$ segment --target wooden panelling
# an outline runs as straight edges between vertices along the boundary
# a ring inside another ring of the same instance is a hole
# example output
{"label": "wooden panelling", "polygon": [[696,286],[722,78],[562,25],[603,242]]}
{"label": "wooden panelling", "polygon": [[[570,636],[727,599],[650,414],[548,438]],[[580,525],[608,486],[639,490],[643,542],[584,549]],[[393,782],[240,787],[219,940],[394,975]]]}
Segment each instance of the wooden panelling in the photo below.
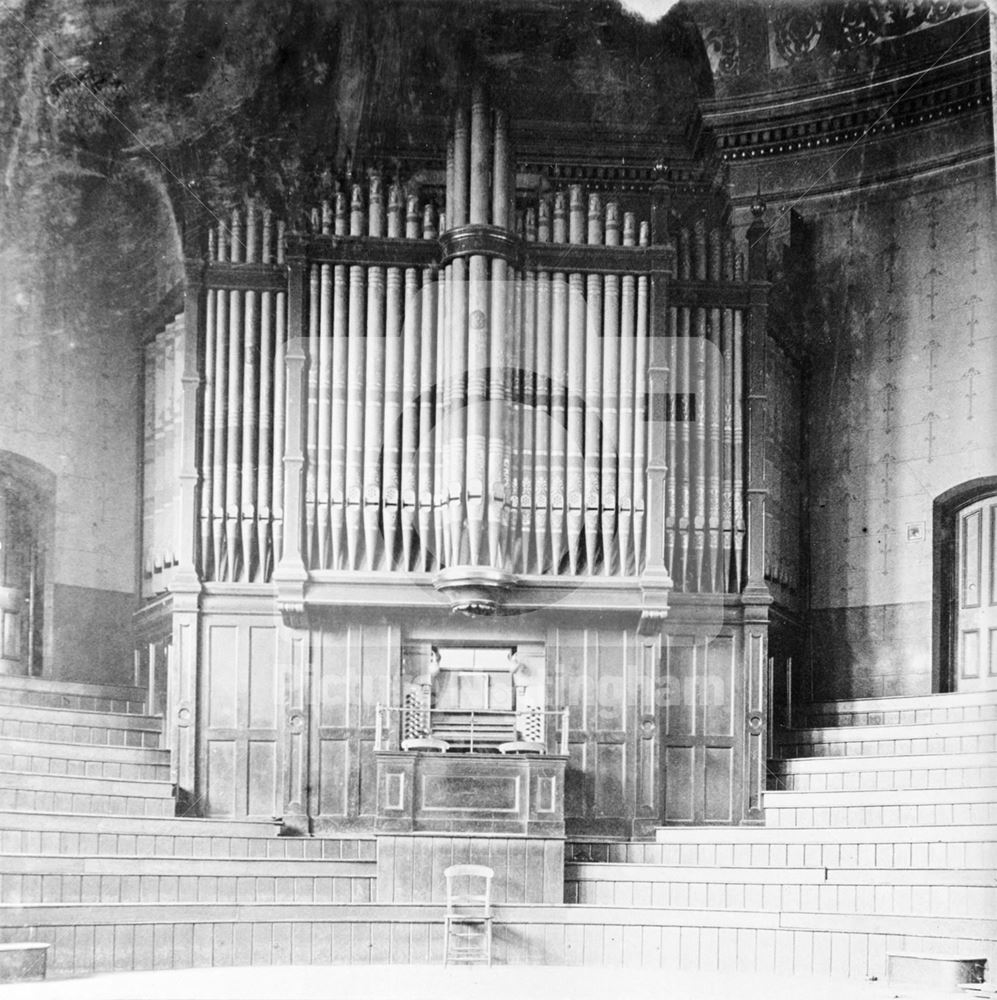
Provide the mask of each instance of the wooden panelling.
{"label": "wooden panelling", "polygon": [[376,823],[378,832],[429,832],[461,834],[503,834],[538,837],[562,837],[564,833],[563,804],[564,757],[543,755],[507,755],[491,753],[445,753],[405,751],[380,751],[376,754],[379,786]]}
{"label": "wooden panelling", "polygon": [[445,899],[444,869],[452,864],[463,863],[485,864],[493,869],[492,897],[495,903],[536,903],[559,904],[564,901],[564,842],[558,839],[507,837],[482,837],[399,835],[379,835],[377,839],[377,900],[386,903],[425,902],[443,903]]}
{"label": "wooden panelling", "polygon": [[277,658],[277,622],[261,623],[259,616],[203,614],[201,621],[205,659],[201,666],[201,697],[205,706],[205,724],[200,736],[201,791],[206,816],[270,818],[281,813],[279,776],[281,771],[278,713],[282,701]]}
{"label": "wooden panelling", "polygon": [[[887,950],[934,952],[972,948],[993,960],[994,920],[981,919],[720,911],[685,909],[673,911],[640,907],[559,907],[506,904],[496,908],[493,949],[496,964],[624,965],[695,971],[715,970],[861,978],[884,975]],[[50,970],[67,975],[112,970],[307,963],[438,963],[441,959],[442,907],[438,905],[273,903],[248,911],[236,904],[30,905],[0,912],[0,940],[44,939],[52,942]]]}

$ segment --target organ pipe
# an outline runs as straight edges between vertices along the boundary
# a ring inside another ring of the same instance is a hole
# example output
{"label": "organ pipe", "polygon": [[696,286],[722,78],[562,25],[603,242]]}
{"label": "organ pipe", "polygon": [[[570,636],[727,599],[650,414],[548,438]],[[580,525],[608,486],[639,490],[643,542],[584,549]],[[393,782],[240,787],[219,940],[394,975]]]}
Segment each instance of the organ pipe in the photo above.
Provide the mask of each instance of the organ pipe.
{"label": "organ pipe", "polygon": [[[400,416],[401,430],[400,508],[402,549],[401,567],[403,571],[411,571],[416,537],[416,520],[420,458],[420,407],[422,313],[420,297],[420,270],[409,266],[404,273],[404,301],[403,308],[404,326],[402,338],[402,392]],[[407,198],[405,208],[405,235],[407,239],[419,239],[421,222],[418,198],[414,195]],[[386,428],[390,424],[386,415]]]}
{"label": "organ pipe", "polygon": [[[439,383],[437,379],[437,335],[440,305],[443,299],[437,273],[429,266],[422,271],[422,308],[420,328],[418,456],[418,478],[417,485],[419,548],[419,569],[429,570],[434,562],[434,553],[438,552],[436,540],[432,534],[434,506],[434,495],[438,495],[439,486],[435,479],[434,443],[439,424],[436,413]],[[422,222],[422,239],[433,240],[437,234],[432,206],[426,205]]]}
{"label": "organ pipe", "polygon": [[[570,574],[575,575],[579,572],[579,559],[583,536],[585,399],[584,374],[586,345],[585,335],[586,327],[585,276],[579,273],[570,273],[568,280],[567,371],[566,498],[568,565]],[[574,244],[585,243],[585,207],[581,185],[572,185],[569,192],[569,242]]]}
{"label": "organ pipe", "polygon": [[[271,505],[272,471],[271,463],[273,434],[272,387],[274,375],[274,339],[273,292],[266,288],[260,294],[260,366],[258,411],[259,415],[259,428],[257,448],[256,548],[258,559],[258,577],[261,581],[267,578],[270,547],[272,510]],[[271,211],[264,209],[262,220],[261,260],[265,265],[272,262],[273,219]]]}
{"label": "organ pipe", "polygon": [[[345,490],[347,459],[348,391],[348,366],[349,362],[347,336],[350,287],[348,268],[340,264],[333,268],[332,344],[330,462],[330,491],[329,558],[332,569],[343,569],[346,525],[346,495]],[[335,200],[334,231],[337,237],[348,235],[350,222],[347,192],[339,190]]]}
{"label": "organ pipe", "polygon": [[[597,546],[601,527],[600,507],[601,503],[600,486],[601,461],[603,445],[601,416],[603,344],[603,278],[597,274],[590,274],[586,276],[584,351],[583,491],[585,558],[590,574],[595,570]],[[601,197],[591,193],[588,204],[587,243],[597,245],[603,243],[603,213]]]}
{"label": "organ pipe", "polygon": [[[604,279],[604,290],[602,328],[602,375],[599,396],[601,407],[600,424],[603,444],[600,449],[600,482],[593,487],[599,491],[602,568],[603,575],[612,575],[616,562],[617,501],[619,454],[620,334],[620,282],[616,275],[607,275]],[[610,201],[606,206],[605,243],[608,247],[619,245],[620,235],[619,205]]]}
{"label": "organ pipe", "polygon": [[[346,547],[348,569],[360,569],[360,556],[364,463],[364,413],[365,403],[364,382],[366,375],[366,341],[363,310],[365,306],[365,275],[363,266],[355,265],[350,267],[348,308],[347,457],[346,478]],[[360,236],[364,229],[363,193],[360,184],[354,184],[351,192],[350,236]]]}
{"label": "organ pipe", "polygon": [[[379,528],[382,496],[382,473],[381,452],[384,442],[383,423],[385,408],[385,337],[386,283],[385,267],[376,266],[367,268],[367,299],[365,335],[367,339],[366,372],[363,388],[364,397],[363,454],[363,513],[364,569],[371,570],[377,569]],[[369,177],[368,236],[384,237],[386,225],[385,204],[382,175],[374,170]]]}
{"label": "organ pipe", "polygon": [[[534,403],[534,495],[535,561],[531,569],[541,574],[549,570],[548,547],[550,519],[550,448],[552,385],[551,378],[552,320],[551,273],[542,269],[536,275],[536,389]],[[551,241],[551,201],[545,196],[540,199],[537,212],[537,241],[543,245]]]}
{"label": "organ pipe", "polygon": [[[385,340],[384,353],[384,414],[382,460],[382,516],[384,551],[384,568],[390,570],[394,565],[400,520],[401,461],[402,369],[402,340],[403,272],[399,267],[388,267],[386,275]],[[400,238],[403,233],[403,219],[404,205],[401,187],[396,181],[389,189],[387,224],[388,238]]]}
{"label": "organ pipe", "polygon": [[[647,385],[650,281],[646,274],[641,274],[637,281],[637,304],[635,358],[636,375],[634,397],[635,402],[634,425],[634,470],[633,474],[634,510],[634,547],[637,573],[642,569],[645,549],[645,520],[647,436]],[[638,245],[649,246],[649,227],[647,221],[642,221],[639,228]]]}
{"label": "organ pipe", "polygon": [[[310,365],[309,391],[317,386],[318,396],[314,405],[309,395],[309,445],[311,455],[317,452],[316,517],[317,566],[324,569],[328,565],[330,544],[330,508],[332,477],[331,460],[333,353],[333,273],[330,265],[324,264],[317,268],[312,266],[312,305],[318,322],[311,321],[312,330],[317,326],[317,340],[311,339],[310,352],[314,356],[317,351],[317,379],[310,378],[316,367],[314,363]],[[327,236],[332,229],[332,209],[329,201],[324,201],[321,208],[321,233]],[[316,302],[314,291],[317,278],[318,297]]]}
{"label": "organ pipe", "polygon": [[[242,292],[232,289],[229,294],[228,363],[228,387],[225,453],[225,521],[226,577],[230,582],[238,579],[239,565],[237,546],[240,534],[240,467],[242,424],[242,374],[243,334],[242,323],[243,311]],[[237,209],[233,211],[232,221],[231,260],[237,263],[241,255],[242,243],[241,220]]]}
{"label": "organ pipe", "polygon": [[[676,291],[665,308],[666,331],[652,330],[650,273],[633,251],[650,246],[650,228],[627,203],[576,183],[518,204],[508,119],[476,89],[470,104],[456,112],[445,172],[445,211],[437,217],[414,183],[385,186],[379,169],[311,211],[313,235],[332,251],[304,261],[308,348],[304,395],[304,556],[314,571],[430,572],[457,566],[489,566],[507,573],[633,576],[642,572],[650,517],[661,518],[663,557],[677,588],[699,593],[739,588],[743,573],[746,456],[743,415],[743,304],[710,297],[718,284],[738,286],[743,276],[727,229],[701,214],[676,227]],[[272,274],[259,289],[247,280],[210,283],[206,294],[201,415],[199,568],[206,579],[248,583],[269,580],[283,545],[285,407],[284,354],[287,331],[288,293],[274,281],[284,260],[284,225],[250,201],[209,235],[209,271]],[[149,409],[152,566],[155,572],[177,561],[175,508],[166,471],[175,457],[177,370],[183,352],[179,332],[173,342],[165,334],[148,353],[154,398]],[[660,511],[646,510],[649,441],[648,374],[650,336],[664,335],[665,399],[653,409],[667,473]],[[436,264],[413,247],[417,239],[446,248]],[[350,251],[368,241],[377,254]]]}
{"label": "organ pipe", "polygon": [[[550,473],[550,528],[552,552],[551,572],[560,573],[565,551],[566,535],[567,456],[568,362],[568,294],[567,275],[562,271],[554,271],[551,283],[552,305],[551,366]],[[564,243],[568,241],[566,196],[562,190],[555,194],[552,234],[554,243]]]}
{"label": "organ pipe", "polygon": [[[287,339],[287,291],[277,291],[275,298],[275,351],[273,401],[273,415],[272,512],[272,525],[273,549],[271,565],[275,566],[283,551],[284,521],[283,499],[284,495],[284,472],[283,467],[284,445],[286,382],[284,367],[284,357]],[[285,224],[282,219],[277,226],[276,254],[278,266],[285,264]]]}
{"label": "organ pipe", "polygon": [[[632,274],[625,274],[621,282],[620,363],[619,374],[619,465],[618,488],[618,566],[621,575],[628,575],[636,571],[633,547],[634,456],[636,361],[636,277]],[[635,215],[629,212],[624,214],[623,231],[623,246],[635,246],[637,234]]]}

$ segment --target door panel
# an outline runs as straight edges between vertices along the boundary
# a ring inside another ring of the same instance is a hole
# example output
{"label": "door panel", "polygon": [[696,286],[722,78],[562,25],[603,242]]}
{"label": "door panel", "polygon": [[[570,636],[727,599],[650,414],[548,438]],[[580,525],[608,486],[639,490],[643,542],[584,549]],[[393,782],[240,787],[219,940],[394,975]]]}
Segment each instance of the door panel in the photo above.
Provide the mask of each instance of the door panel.
{"label": "door panel", "polygon": [[956,606],[955,653],[957,690],[968,691],[997,688],[997,593],[995,589],[995,534],[997,530],[997,498],[989,497],[964,507],[957,515]]}
{"label": "door panel", "polygon": [[664,786],[663,821],[667,823],[731,823],[739,812],[740,790],[737,780],[738,756],[734,722],[742,713],[741,694],[737,680],[737,642],[732,634],[702,637],[691,635],[668,635],[663,653],[664,699],[661,708],[662,765]]}

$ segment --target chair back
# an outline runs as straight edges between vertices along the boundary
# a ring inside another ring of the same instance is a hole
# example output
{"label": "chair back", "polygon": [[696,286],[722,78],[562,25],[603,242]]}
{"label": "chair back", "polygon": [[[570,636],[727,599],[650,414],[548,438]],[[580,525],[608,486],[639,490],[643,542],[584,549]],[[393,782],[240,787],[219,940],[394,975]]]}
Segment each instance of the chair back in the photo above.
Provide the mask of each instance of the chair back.
{"label": "chair back", "polygon": [[498,749],[500,753],[517,755],[528,754],[545,754],[547,751],[546,745],[540,742],[534,741],[517,740],[499,744]]}
{"label": "chair back", "polygon": [[491,916],[491,885],[494,874],[493,869],[487,866],[474,864],[455,864],[445,869],[447,914],[451,916],[477,917],[486,918]]}
{"label": "chair back", "polygon": [[401,747],[403,751],[432,751],[446,753],[450,748],[450,744],[443,740],[431,737],[411,737],[402,740]]}

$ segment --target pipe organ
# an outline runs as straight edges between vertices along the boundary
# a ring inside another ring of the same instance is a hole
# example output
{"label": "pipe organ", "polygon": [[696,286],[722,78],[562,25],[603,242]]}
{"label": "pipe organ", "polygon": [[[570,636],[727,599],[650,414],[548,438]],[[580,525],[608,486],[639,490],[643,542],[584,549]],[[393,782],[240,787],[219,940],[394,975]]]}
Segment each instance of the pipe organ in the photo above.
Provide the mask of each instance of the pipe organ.
{"label": "pipe organ", "polygon": [[[456,108],[437,158],[343,175],[302,217],[284,221],[253,200],[214,219],[203,260],[190,262],[184,309],[146,347],[146,595],[170,591],[186,603],[172,614],[172,736],[178,780],[210,815],[282,815],[295,830],[362,825],[371,814],[374,698],[402,706],[401,648],[480,640],[482,615],[495,616],[484,641],[522,643],[544,651],[548,708],[568,706],[568,830],[602,832],[642,830],[662,821],[758,821],[764,776],[766,642],[765,525],[766,232],[759,205],[745,237],[736,228],[722,179],[704,149],[680,161],[622,167],[584,161],[566,169],[537,154],[536,137],[517,153],[517,124],[478,87]],[[606,690],[626,700],[618,710],[584,700]],[[224,691],[261,690],[229,705]],[[581,689],[571,671],[596,671]],[[681,705],[661,692],[693,692]]]}
{"label": "pipe organ", "polygon": [[[304,475],[300,547],[309,571],[414,573],[485,567],[507,576],[638,577],[654,544],[677,589],[692,593],[737,592],[743,579],[745,526],[744,339],[746,305],[743,254],[736,252],[729,222],[700,213],[652,236],[649,204],[574,183],[538,193],[519,190],[507,122],[477,95],[469,113],[459,109],[447,153],[444,191],[426,196],[375,169],[361,182],[347,183],[310,213],[307,230],[294,236],[305,275],[300,291],[285,286],[286,225],[252,203],[234,211],[211,230],[203,334],[198,565],[204,580],[259,583],[271,579],[283,544],[283,458],[286,411],[284,353],[289,338],[302,340],[308,363],[303,407]],[[148,577],[173,563],[174,439],[182,347],[174,321],[147,348],[147,502]],[[660,435],[666,471],[664,510],[647,509],[648,435]],[[671,273],[677,293],[664,310],[652,304],[652,271]],[[666,381],[652,392],[647,376],[650,340],[661,343]],[[301,329],[288,329],[288,295],[303,297]]]}

